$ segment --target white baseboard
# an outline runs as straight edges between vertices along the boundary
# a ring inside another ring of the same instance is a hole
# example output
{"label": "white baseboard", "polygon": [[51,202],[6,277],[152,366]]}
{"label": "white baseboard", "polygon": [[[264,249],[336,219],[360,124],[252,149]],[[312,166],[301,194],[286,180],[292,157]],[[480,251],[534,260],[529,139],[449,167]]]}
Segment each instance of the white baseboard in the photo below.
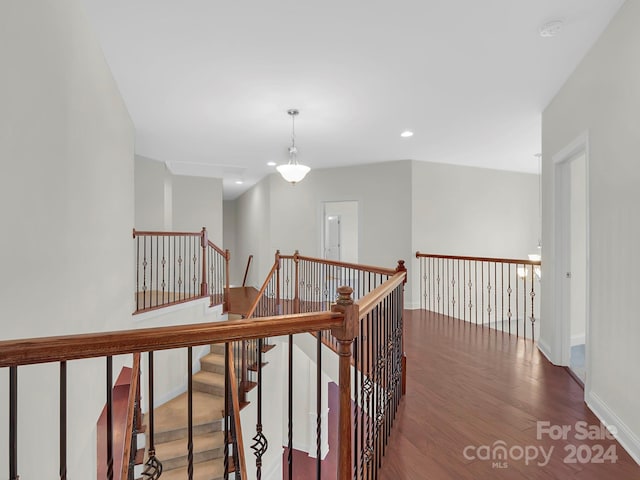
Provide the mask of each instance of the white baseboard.
{"label": "white baseboard", "polygon": [[602,423],[608,426],[613,426],[617,429],[616,438],[620,444],[640,466],[640,438],[619,418],[597,394],[590,391],[585,395],[585,401],[589,407]]}
{"label": "white baseboard", "polygon": [[537,342],[537,347],[542,354],[547,358],[547,360],[553,364],[555,364],[552,359],[551,352],[550,354],[550,349],[547,343],[540,339]]}
{"label": "white baseboard", "polygon": [[420,306],[420,302],[405,302],[404,308],[408,310],[417,310],[421,308]]}

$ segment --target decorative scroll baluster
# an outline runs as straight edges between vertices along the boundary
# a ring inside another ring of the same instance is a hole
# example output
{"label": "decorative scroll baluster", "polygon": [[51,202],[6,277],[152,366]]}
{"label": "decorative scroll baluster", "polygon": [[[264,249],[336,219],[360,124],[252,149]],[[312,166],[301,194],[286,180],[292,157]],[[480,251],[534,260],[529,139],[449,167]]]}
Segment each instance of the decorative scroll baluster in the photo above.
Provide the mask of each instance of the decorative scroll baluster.
{"label": "decorative scroll baluster", "polygon": [[156,456],[155,447],[155,429],[154,410],[155,406],[154,401],[154,355],[153,351],[149,351],[148,354],[148,404],[149,412],[148,410],[149,441],[148,458],[141,476],[148,480],[157,480],[161,475],[163,470],[162,465]]}
{"label": "decorative scroll baluster", "polygon": [[[261,480],[262,470],[262,458],[268,448],[268,442],[262,431],[263,428],[262,423],[262,361],[258,360],[258,378],[257,413],[256,435],[253,437],[254,443],[251,447],[256,457],[256,476],[257,480]],[[258,352],[262,352],[262,339],[258,339]]]}

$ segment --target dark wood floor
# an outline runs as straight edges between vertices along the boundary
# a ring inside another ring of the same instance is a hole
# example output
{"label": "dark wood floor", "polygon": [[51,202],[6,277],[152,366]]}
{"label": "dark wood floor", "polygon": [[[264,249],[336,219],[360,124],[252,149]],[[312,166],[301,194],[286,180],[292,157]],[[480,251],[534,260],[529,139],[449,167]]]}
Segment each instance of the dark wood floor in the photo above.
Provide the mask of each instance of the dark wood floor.
{"label": "dark wood floor", "polygon": [[[428,312],[416,310],[405,312],[405,349],[408,359],[407,394],[402,401],[379,476],[380,480],[421,480],[544,479],[613,480],[640,479],[640,468],[616,442],[608,439],[587,441],[579,440],[575,430],[576,422],[585,421],[590,426],[600,426],[599,422],[583,402],[583,391],[563,368],[551,365],[531,343],[499,332]],[[537,424],[540,420],[555,425],[572,427],[565,440],[552,441],[546,434],[542,439],[537,439]],[[616,463],[565,463],[565,459],[573,449],[578,450],[583,460],[596,457],[601,449],[617,455]],[[491,448],[501,444],[514,453],[501,462],[470,457],[481,456],[485,445]],[[541,455],[527,465],[524,459],[517,459],[521,447],[528,448],[531,454],[543,447],[546,453],[553,447],[547,466],[539,466],[537,462],[544,462]]]}

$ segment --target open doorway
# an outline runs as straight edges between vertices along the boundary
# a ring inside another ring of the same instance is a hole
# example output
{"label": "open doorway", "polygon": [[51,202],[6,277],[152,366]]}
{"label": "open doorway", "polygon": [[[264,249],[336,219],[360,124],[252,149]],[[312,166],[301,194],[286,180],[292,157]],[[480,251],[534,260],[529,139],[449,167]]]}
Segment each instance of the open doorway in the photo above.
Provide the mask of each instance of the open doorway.
{"label": "open doorway", "polygon": [[332,202],[323,203],[322,253],[322,257],[328,260],[356,263],[358,262],[358,201],[344,201]]}
{"label": "open doorway", "polygon": [[557,191],[559,202],[558,221],[560,239],[559,280],[562,286],[560,290],[561,316],[563,323],[563,361],[582,382],[586,383],[588,370],[587,366],[588,354],[588,257],[587,158],[585,144],[556,163],[556,172],[558,180]]}

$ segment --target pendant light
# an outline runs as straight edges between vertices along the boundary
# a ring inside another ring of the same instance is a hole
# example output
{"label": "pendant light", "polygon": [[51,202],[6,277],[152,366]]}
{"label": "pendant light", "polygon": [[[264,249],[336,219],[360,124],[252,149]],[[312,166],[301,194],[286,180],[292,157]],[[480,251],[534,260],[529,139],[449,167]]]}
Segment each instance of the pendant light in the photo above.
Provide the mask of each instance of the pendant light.
{"label": "pendant light", "polygon": [[299,110],[295,109],[290,109],[286,112],[291,116],[292,122],[292,138],[291,136],[292,143],[290,147],[288,148],[289,160],[287,164],[283,164],[276,167],[277,170],[285,180],[293,185],[302,180],[310,170],[310,167],[297,163],[297,155],[298,151],[295,142],[295,117],[299,114]]}

